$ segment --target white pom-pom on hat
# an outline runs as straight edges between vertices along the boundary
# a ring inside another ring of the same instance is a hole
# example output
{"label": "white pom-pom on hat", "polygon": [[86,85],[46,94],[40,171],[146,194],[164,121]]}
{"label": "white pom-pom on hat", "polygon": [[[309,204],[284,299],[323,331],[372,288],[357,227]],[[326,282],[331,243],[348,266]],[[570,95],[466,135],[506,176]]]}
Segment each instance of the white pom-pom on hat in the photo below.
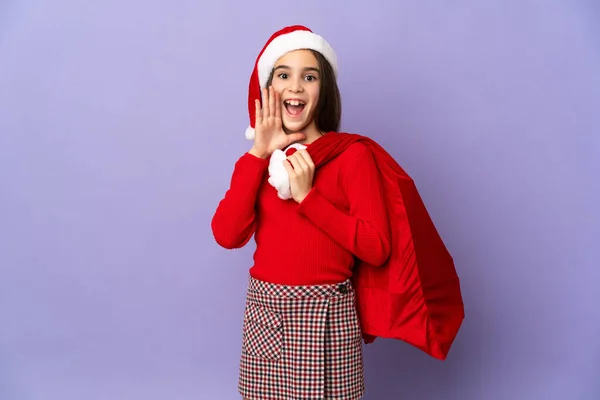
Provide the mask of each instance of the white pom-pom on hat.
{"label": "white pom-pom on hat", "polygon": [[245,132],[245,135],[246,139],[251,140],[253,140],[255,136],[255,129],[250,126],[248,126]]}

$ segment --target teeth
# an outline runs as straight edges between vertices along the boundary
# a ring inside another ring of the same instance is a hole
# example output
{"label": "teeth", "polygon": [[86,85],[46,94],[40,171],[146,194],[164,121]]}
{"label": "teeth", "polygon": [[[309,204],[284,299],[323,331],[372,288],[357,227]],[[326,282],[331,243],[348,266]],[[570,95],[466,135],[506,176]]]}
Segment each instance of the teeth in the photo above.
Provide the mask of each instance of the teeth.
{"label": "teeth", "polygon": [[296,106],[304,105],[304,102],[299,101],[295,100],[288,100],[284,102],[289,105]]}

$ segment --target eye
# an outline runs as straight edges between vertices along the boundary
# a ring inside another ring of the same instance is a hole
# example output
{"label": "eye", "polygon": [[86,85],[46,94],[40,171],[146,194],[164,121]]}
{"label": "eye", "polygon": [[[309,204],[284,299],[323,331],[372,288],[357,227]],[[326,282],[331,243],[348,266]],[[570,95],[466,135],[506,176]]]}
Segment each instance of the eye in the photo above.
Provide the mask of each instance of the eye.
{"label": "eye", "polygon": [[308,75],[304,78],[308,81],[315,81],[317,78],[313,75]]}
{"label": "eye", "polygon": [[288,75],[286,73],[282,73],[277,76],[281,79],[287,79]]}

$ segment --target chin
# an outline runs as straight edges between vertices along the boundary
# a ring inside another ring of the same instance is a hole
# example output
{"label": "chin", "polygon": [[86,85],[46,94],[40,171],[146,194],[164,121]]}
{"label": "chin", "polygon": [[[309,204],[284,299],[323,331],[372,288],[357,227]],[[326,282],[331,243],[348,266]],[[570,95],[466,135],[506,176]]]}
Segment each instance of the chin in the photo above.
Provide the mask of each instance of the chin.
{"label": "chin", "polygon": [[288,134],[300,133],[304,131],[308,124],[304,122],[296,122],[292,123],[284,123],[284,131]]}
{"label": "chin", "polygon": [[286,134],[288,134],[303,133],[304,129],[300,128],[287,128],[287,127],[284,129]]}

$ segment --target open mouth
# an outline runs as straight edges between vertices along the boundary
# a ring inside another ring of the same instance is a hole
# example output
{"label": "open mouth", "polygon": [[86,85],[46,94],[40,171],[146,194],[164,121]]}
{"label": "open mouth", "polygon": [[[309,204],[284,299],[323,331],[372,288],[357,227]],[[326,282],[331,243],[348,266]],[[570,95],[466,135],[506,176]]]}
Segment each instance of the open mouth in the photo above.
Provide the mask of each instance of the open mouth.
{"label": "open mouth", "polygon": [[286,100],[285,102],[284,100],[284,105],[288,114],[293,117],[296,117],[300,116],[305,106],[305,102],[298,100]]}

